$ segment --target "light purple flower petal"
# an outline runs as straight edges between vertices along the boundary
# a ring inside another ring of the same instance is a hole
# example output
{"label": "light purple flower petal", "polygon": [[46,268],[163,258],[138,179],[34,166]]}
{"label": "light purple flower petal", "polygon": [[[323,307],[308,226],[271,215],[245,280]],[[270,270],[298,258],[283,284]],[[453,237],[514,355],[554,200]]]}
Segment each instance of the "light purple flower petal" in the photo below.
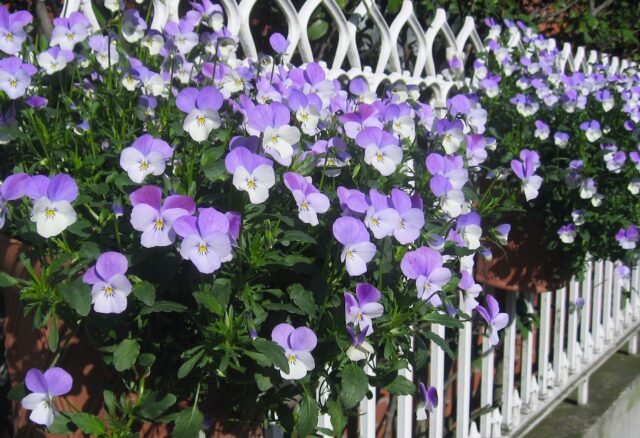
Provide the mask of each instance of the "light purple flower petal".
{"label": "light purple flower petal", "polygon": [[288,349],[289,347],[288,340],[290,335],[294,329],[292,325],[285,323],[279,323],[272,331],[271,338],[273,342],[277,343],[279,345],[284,349]]}
{"label": "light purple flower petal", "polygon": [[309,352],[315,348],[317,344],[317,338],[314,332],[310,329],[306,327],[298,327],[291,332],[289,336],[288,343],[291,349],[292,350],[297,352],[304,351]]}
{"label": "light purple flower petal", "polygon": [[44,378],[47,384],[48,393],[54,396],[60,396],[68,393],[71,389],[73,384],[73,380],[70,374],[63,369],[58,367],[54,367],[47,370],[44,374]]}
{"label": "light purple flower petal", "polygon": [[128,263],[126,258],[123,254],[116,252],[105,252],[99,256],[96,265],[96,272],[104,281],[108,281],[113,276],[119,274],[125,274],[128,268]]}
{"label": "light purple flower petal", "polygon": [[32,368],[27,372],[25,380],[25,384],[27,388],[31,391],[35,393],[47,393],[47,382],[42,372],[38,369]]}

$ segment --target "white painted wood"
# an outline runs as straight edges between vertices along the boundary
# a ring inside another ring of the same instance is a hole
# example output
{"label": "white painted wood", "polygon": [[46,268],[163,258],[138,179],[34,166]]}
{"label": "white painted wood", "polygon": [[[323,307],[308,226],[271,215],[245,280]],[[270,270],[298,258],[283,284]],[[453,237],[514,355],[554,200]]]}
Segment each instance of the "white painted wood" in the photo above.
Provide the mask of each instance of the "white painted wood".
{"label": "white painted wood", "polygon": [[[369,386],[369,390],[373,393],[371,399],[364,398],[359,405],[359,434],[360,438],[375,438],[376,436],[376,388],[372,386]],[[375,357],[371,357],[364,369],[366,374],[371,376],[374,373],[373,369],[375,366]]]}
{"label": "white painted wood", "polygon": [[[413,428],[412,430],[414,413],[413,408],[413,397],[408,395],[403,396],[398,396],[398,402],[396,424],[397,436],[413,436]],[[403,369],[399,371],[399,375],[404,377],[413,382],[413,371],[410,364],[408,369]],[[411,348],[413,351],[414,345],[414,341],[412,338],[411,343]]]}
{"label": "white painted wood", "polygon": [[[523,333],[522,348],[522,361],[521,384],[521,392],[523,411],[525,413],[529,412],[532,408],[531,404],[532,400],[533,366],[534,342],[534,331],[535,327],[532,327],[532,330],[528,332],[526,336]],[[525,304],[527,309],[527,313],[533,313],[533,306],[532,301],[535,294],[529,293],[523,293]]]}
{"label": "white painted wood", "polygon": [[587,376],[578,387],[577,400],[577,404],[580,405],[585,405],[588,403],[589,395],[589,377]]}
{"label": "white painted wood", "polygon": [[538,370],[539,398],[545,401],[549,396],[549,356],[551,333],[551,293],[544,293],[540,295],[541,304],[540,309],[541,314],[540,319],[540,335],[538,349]]}
{"label": "white painted wood", "polygon": [[591,323],[592,327],[591,331],[594,344],[594,353],[600,353],[603,347],[603,338],[604,338],[602,322],[602,305],[604,286],[604,261],[598,261],[595,263],[594,278],[593,309],[592,310],[592,319]]}
{"label": "white painted wood", "polygon": [[521,414],[522,402],[518,390],[514,388],[513,395],[512,420],[513,425],[516,426],[520,424],[521,418]]}
{"label": "white painted wood", "polygon": [[612,274],[613,278],[613,296],[612,311],[613,329],[615,336],[621,333],[623,324],[621,307],[622,303],[622,280],[617,274],[616,276],[615,269]]}
{"label": "white painted wood", "polygon": [[566,305],[566,287],[564,287],[555,291],[555,304],[554,315],[555,313],[553,338],[554,342],[553,355],[553,369],[555,377],[554,386],[559,386],[564,382],[564,377],[561,369],[562,367],[562,355],[564,351],[565,321]]}
{"label": "white painted wood", "polygon": [[[470,426],[469,422],[471,382],[471,373],[472,333],[473,329],[471,321],[463,322],[463,328],[459,330],[458,341],[458,358],[457,381],[456,414],[456,438],[467,438]],[[464,298],[462,292],[460,292],[460,300],[464,303]]]}
{"label": "white painted wood", "polygon": [[515,311],[516,297],[516,293],[506,293],[506,305],[504,310],[509,316],[510,323],[504,330],[504,345],[503,349],[504,353],[503,359],[502,402],[502,430],[507,432],[513,429],[515,425],[513,416],[514,396],[514,383],[515,367],[516,345],[516,315]]}
{"label": "white painted wood", "polygon": [[[325,405],[329,395],[329,391],[325,383],[325,378],[320,378],[318,383],[318,387],[316,391],[316,398],[320,403],[320,405]],[[318,418],[317,427],[320,428],[332,429],[329,415],[325,413],[326,414],[320,414]],[[324,434],[320,433],[321,436],[331,436]]]}
{"label": "white painted wood", "polygon": [[636,332],[630,337],[628,342],[627,351],[629,355],[636,355],[638,352],[638,333]]}
{"label": "white painted wood", "polygon": [[[485,408],[493,404],[494,374],[494,350],[493,346],[490,342],[488,337],[484,336],[482,342],[481,397],[481,407]],[[480,432],[483,437],[491,437],[492,426],[493,422],[491,413],[480,417]]]}
{"label": "white painted wood", "polygon": [[568,370],[569,374],[574,374],[576,371],[579,363],[577,351],[579,347],[577,338],[578,334],[578,319],[580,310],[575,305],[578,297],[580,285],[578,281],[574,278],[572,278],[569,287],[569,301],[571,304],[571,308],[568,317],[567,347],[568,365]]}
{"label": "white painted wood", "polygon": [[604,337],[605,343],[611,343],[613,332],[612,320],[611,316],[612,310],[613,280],[613,263],[610,261],[606,261],[605,264],[604,290],[603,297],[603,315]]}
{"label": "white painted wood", "polygon": [[[440,438],[443,436],[444,414],[444,352],[435,342],[431,341],[430,343],[431,361],[430,365],[431,385],[435,386],[441,401],[437,407],[429,416],[429,438]],[[432,324],[431,329],[434,334],[444,338],[445,336],[445,327],[438,324]]]}
{"label": "white painted wood", "polygon": [[588,340],[590,333],[591,306],[593,291],[593,262],[589,261],[587,267],[584,279],[581,284],[580,296],[584,301],[583,307],[579,310],[580,320],[580,343],[582,350],[582,362],[586,363],[591,359],[592,351],[592,345],[589,345]]}

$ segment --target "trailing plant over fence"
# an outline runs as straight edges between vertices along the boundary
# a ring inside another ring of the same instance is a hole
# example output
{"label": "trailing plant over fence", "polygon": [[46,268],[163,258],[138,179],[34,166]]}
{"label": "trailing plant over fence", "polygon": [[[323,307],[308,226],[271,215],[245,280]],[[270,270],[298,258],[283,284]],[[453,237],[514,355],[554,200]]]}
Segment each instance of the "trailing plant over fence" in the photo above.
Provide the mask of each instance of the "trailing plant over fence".
{"label": "trailing plant over fence", "polygon": [[[485,242],[508,240],[508,226],[488,227],[482,222],[500,212],[503,199],[482,185],[490,178],[508,178],[529,200],[541,185],[535,175],[540,157],[532,151],[513,158],[510,168],[485,166],[492,150],[503,160],[503,147],[488,135],[487,113],[476,94],[453,95],[443,107],[432,107],[415,87],[397,84],[378,96],[362,76],[349,81],[330,78],[320,64],[284,65],[280,58],[290,44],[280,33],[269,36],[271,52],[259,59],[237,59],[235,38],[225,29],[222,8],[206,0],[195,4],[178,23],[168,22],[162,32],[153,31],[135,9],[120,10],[114,1],[100,33],[91,33],[82,13],[56,19],[51,40],[31,35],[31,14],[0,9],[1,166],[0,213],[4,231],[31,245],[21,259],[29,276],[25,279],[0,274],[0,286],[15,286],[37,329],[49,326],[48,347],[57,354],[48,369],[31,369],[13,391],[34,422],[57,434],[76,428],[95,436],[133,436],[145,422],[169,424],[175,437],[193,437],[216,421],[242,422],[254,426],[272,421],[302,437],[315,431],[319,413],[329,413],[334,433],[338,434],[372,386],[421,397],[418,420],[439,402],[428,382],[413,382],[397,374],[402,368],[423,369],[429,360],[427,344],[431,340],[453,356],[446,341],[429,330],[432,323],[455,328],[473,318],[495,345],[509,318],[473,279],[473,258],[478,252],[489,258]],[[58,338],[59,319],[102,354],[103,362],[117,372],[117,381],[104,387],[104,419],[69,404],[66,395],[84,376],[71,375],[56,363],[67,345]],[[638,238],[629,226],[621,239],[630,249]],[[459,60],[450,59],[450,75],[462,74]],[[210,408],[223,396],[225,411]],[[626,74],[629,85],[638,78]]]}

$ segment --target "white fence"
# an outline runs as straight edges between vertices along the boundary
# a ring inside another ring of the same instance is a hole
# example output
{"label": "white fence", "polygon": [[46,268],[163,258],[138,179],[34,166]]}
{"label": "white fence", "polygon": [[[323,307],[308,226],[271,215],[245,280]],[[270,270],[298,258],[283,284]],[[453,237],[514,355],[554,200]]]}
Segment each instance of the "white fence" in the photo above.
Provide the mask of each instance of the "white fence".
{"label": "white fence", "polygon": [[[511,324],[505,329],[503,346],[494,350],[487,339],[473,333],[471,323],[467,322],[458,334],[457,360],[449,368],[455,372],[455,397],[445,397],[445,353],[432,341],[428,381],[437,388],[441,403],[428,419],[428,438],[442,437],[445,432],[445,420],[455,419],[448,431],[454,430],[458,438],[523,436],[577,387],[579,404],[587,404],[589,375],[628,341],[628,352],[635,354],[640,323],[640,266],[633,267],[629,293],[623,295],[622,280],[616,277],[612,262],[591,262],[583,282],[572,280],[567,288],[538,295],[523,293],[506,293],[505,309],[510,314]],[[314,60],[307,28],[312,14],[319,7],[325,7],[338,31],[338,40],[333,61],[328,65],[331,76],[366,77],[373,88],[385,81],[425,86],[433,90],[433,106],[443,107],[450,92],[469,82],[468,78],[461,81],[448,79],[435,69],[434,43],[440,39],[449,51],[464,62],[484,48],[473,18],[467,17],[457,34],[450,28],[444,9],[438,9],[426,30],[415,15],[411,0],[404,0],[402,8],[389,26],[373,0],[362,0],[351,17],[345,17],[336,0],[309,0],[298,10],[287,0],[273,0],[282,11],[288,25],[288,37],[292,48],[285,61],[297,52],[304,63]],[[229,30],[238,36],[244,54],[257,57],[256,47],[251,33],[249,19],[256,0],[220,0],[225,10]],[[627,61],[578,47],[574,52],[570,44],[563,44],[562,57],[564,70],[589,72],[590,64],[598,62],[608,65],[611,74],[629,66]],[[361,23],[367,18],[380,35],[379,55],[375,66],[362,66],[356,42]],[[398,397],[394,429],[397,438],[414,436],[414,405],[411,396]],[[376,438],[376,392],[373,387],[374,398],[361,401],[358,434],[364,438]],[[416,48],[413,71],[403,70],[397,43],[399,36],[407,25],[415,36]],[[153,0],[153,29],[161,29],[167,20],[178,20],[179,0]],[[516,300],[538,317],[540,325],[527,334],[517,332]],[[65,0],[63,17],[77,10],[83,11],[97,30],[99,25],[89,0]],[[481,342],[479,369],[472,364],[475,343]],[[446,336],[445,327],[433,324],[431,330],[442,337]],[[319,418],[319,427],[331,428],[328,416]],[[472,395],[479,373],[479,403]],[[481,409],[479,418],[471,418],[472,404]],[[585,301],[581,309],[576,306],[578,297]],[[413,372],[404,370],[403,375],[411,380]],[[446,406],[446,400],[455,401],[455,406]],[[279,431],[271,430],[268,434],[276,437]],[[445,418],[445,409],[452,414]],[[495,397],[499,388],[501,396]]]}

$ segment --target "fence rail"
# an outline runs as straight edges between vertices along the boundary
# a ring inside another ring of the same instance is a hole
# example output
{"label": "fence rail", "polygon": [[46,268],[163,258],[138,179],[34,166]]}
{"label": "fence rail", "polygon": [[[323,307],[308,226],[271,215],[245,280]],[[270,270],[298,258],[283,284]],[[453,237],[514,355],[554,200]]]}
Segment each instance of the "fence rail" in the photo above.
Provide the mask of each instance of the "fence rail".
{"label": "fence rail", "polygon": [[[482,334],[473,333],[471,323],[467,322],[459,331],[456,361],[448,364],[444,352],[432,341],[428,381],[436,387],[442,401],[428,419],[428,438],[439,438],[445,435],[445,419],[449,420],[448,433],[460,438],[522,436],[574,390],[578,391],[578,404],[587,404],[589,375],[627,343],[629,353],[635,354],[640,323],[640,265],[633,268],[629,288],[623,288],[623,280],[616,277],[612,261],[590,262],[583,282],[572,279],[566,287],[538,295],[527,293],[506,293],[504,305],[510,316],[510,324],[505,330],[503,344],[496,350]],[[285,55],[285,62],[297,53],[304,63],[314,59],[307,28],[313,12],[321,6],[327,10],[338,32],[338,41],[332,62],[327,64],[332,77],[348,77],[365,76],[374,89],[384,81],[425,86],[433,90],[433,106],[443,107],[450,92],[470,82],[470,78],[451,79],[438,72],[434,45],[437,40],[445,45],[448,52],[465,63],[484,48],[473,18],[467,16],[456,34],[448,23],[445,10],[438,9],[430,23],[421,23],[414,12],[412,0],[404,0],[400,11],[389,26],[373,0],[362,0],[351,17],[346,17],[335,0],[307,0],[299,10],[288,0],[274,0],[286,19],[291,50]],[[635,64],[591,50],[588,55],[584,47],[573,48],[566,42],[561,49],[560,70],[590,72],[594,63],[603,63],[612,75]],[[227,28],[236,35],[245,54],[257,58],[256,46],[250,28],[249,18],[257,0],[220,0],[226,12]],[[362,65],[356,41],[363,22],[368,19],[380,36],[379,54],[375,66]],[[397,438],[411,437],[414,433],[414,406],[411,396],[398,397],[394,428]],[[373,398],[361,400],[358,427],[360,438],[377,437],[376,408],[376,389],[372,388]],[[153,0],[152,29],[160,30],[168,20],[178,21],[179,0]],[[414,34],[416,47],[412,72],[399,52],[397,42],[403,30],[408,27]],[[90,0],[65,0],[62,16],[67,16],[76,11],[83,11],[96,31],[100,28]],[[525,332],[518,328],[516,310],[519,302],[540,324]],[[455,375],[455,397],[445,397],[447,373]],[[447,336],[445,327],[434,323],[430,330],[442,337]],[[331,427],[327,415],[319,418],[319,427]],[[282,434],[273,428],[266,434],[274,438]],[[402,370],[403,376],[412,379],[412,370]],[[446,405],[446,400],[455,401],[456,407]],[[579,297],[585,302],[580,308],[577,304]]]}

